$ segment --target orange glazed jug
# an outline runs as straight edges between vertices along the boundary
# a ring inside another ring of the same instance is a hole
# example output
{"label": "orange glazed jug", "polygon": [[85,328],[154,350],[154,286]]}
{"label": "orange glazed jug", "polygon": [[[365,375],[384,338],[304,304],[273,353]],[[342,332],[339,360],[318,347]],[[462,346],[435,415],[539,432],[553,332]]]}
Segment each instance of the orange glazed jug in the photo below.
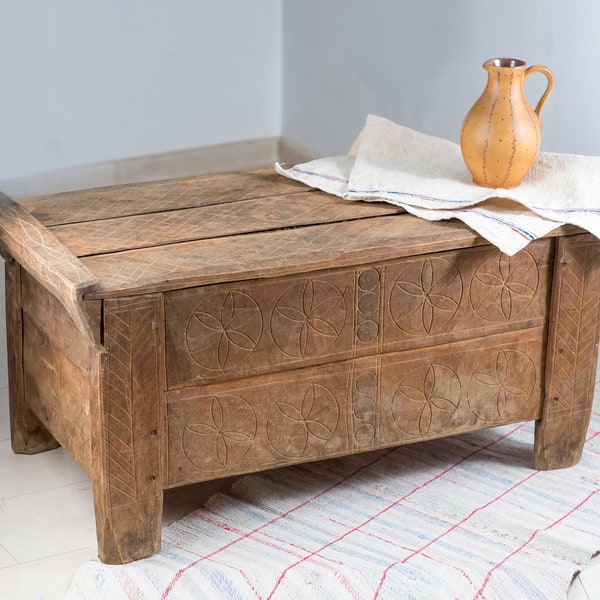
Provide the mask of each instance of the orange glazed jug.
{"label": "orange glazed jug", "polygon": [[[487,84],[482,94],[467,114],[462,125],[460,143],[463,157],[475,184],[490,188],[512,188],[517,187],[536,159],[539,151],[541,126],[540,113],[542,107],[553,89],[554,79],[552,72],[545,66],[537,65],[526,68],[525,61],[509,58],[494,58],[486,61],[483,65],[488,74]],[[534,111],[525,97],[524,88],[525,79],[535,71],[544,74],[547,79],[547,86]]]}

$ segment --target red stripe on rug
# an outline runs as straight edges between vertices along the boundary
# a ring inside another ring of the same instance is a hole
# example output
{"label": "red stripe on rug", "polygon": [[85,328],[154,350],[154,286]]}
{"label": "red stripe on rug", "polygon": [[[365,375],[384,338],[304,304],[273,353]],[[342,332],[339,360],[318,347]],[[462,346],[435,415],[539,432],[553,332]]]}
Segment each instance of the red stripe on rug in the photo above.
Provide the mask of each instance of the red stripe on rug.
{"label": "red stripe on rug", "polygon": [[536,536],[541,531],[547,531],[561,522],[589,501],[600,490],[596,490],[592,492],[578,504],[573,507],[558,519],[549,525],[543,528],[535,530],[531,535],[528,540],[524,542],[521,546],[509,554],[489,571],[481,587],[478,591],[473,600],[481,599],[484,590],[487,586],[494,572],[504,564],[511,558],[523,550]]}
{"label": "red stripe on rug", "polygon": [[374,596],[374,599],[378,597],[387,575],[390,570],[399,564],[404,564],[411,559],[418,555],[422,554],[424,550],[431,546],[450,533],[460,527],[477,513],[487,508],[515,489],[519,487],[524,483],[539,473],[538,471],[532,473],[483,505],[475,509],[460,521],[454,524],[448,529],[417,550],[414,551],[408,556],[401,561],[397,561],[389,565],[384,571]]}
{"label": "red stripe on rug", "polygon": [[342,535],[312,552],[283,570],[276,583],[266,600],[270,600],[277,589],[289,571],[300,564],[345,538],[349,535],[359,530],[418,491],[438,480],[461,464],[480,452],[485,450],[513,434],[526,424],[521,424],[503,436],[492,442],[475,450],[419,486],[415,488],[410,492],[387,506],[377,513],[362,523],[349,530]]}
{"label": "red stripe on rug", "polygon": [[176,584],[185,572],[192,568],[204,560],[212,558],[217,554],[246,539],[272,524],[305,506],[314,500],[320,497],[359,473],[395,451],[397,447],[391,449],[383,454],[379,455],[373,460],[363,465],[345,477],[332,484],[310,498],[254,529],[242,535],[208,554],[201,557],[197,560],[179,569],[161,596],[161,600],[165,600],[170,594]]}
{"label": "red stripe on rug", "polygon": [[[397,561],[391,564],[385,569],[373,599],[378,597],[388,572],[393,568],[399,564],[404,564],[413,557],[420,554],[426,549],[462,525],[478,512],[487,508],[541,472],[542,471],[535,471],[500,494],[485,504],[475,509],[463,519],[435,538],[431,540],[426,544],[401,561]],[[534,531],[528,540],[522,544],[522,546],[511,553],[491,569],[484,582],[474,599],[479,598],[481,593],[488,583],[492,573],[509,559],[520,551],[529,544],[539,532],[547,530],[559,523],[585,503],[599,491],[595,489],[580,503],[574,507],[553,523],[544,528]],[[600,434],[597,431],[585,441],[587,442]]]}

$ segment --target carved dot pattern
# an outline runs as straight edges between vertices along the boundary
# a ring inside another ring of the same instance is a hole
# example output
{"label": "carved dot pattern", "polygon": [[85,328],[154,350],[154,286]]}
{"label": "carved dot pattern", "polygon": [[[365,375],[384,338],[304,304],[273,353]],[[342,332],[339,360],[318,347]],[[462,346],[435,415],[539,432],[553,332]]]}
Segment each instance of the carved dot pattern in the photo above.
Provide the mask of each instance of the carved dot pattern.
{"label": "carved dot pattern", "polygon": [[531,359],[523,352],[516,350],[501,350],[492,360],[491,364],[480,366],[471,377],[468,390],[468,403],[471,411],[478,419],[491,423],[507,420],[511,418],[512,411],[517,415],[530,400],[536,381],[536,369]]}
{"label": "carved dot pattern", "polygon": [[313,456],[330,440],[336,430],[339,419],[339,408],[337,400],[331,391],[323,385],[312,383],[306,385],[298,386],[286,392],[286,399],[278,401],[269,414],[266,426],[268,440],[274,450],[279,454],[286,457],[295,458]]}
{"label": "carved dot pattern", "polygon": [[407,333],[418,334],[428,334],[441,329],[449,322],[456,313],[461,301],[463,290],[461,275],[454,264],[444,258],[428,257],[421,260],[411,262],[398,277],[393,285],[390,297],[390,310],[394,321],[399,328]]}
{"label": "carved dot pattern", "polygon": [[374,444],[376,433],[377,401],[377,391],[378,377],[376,373],[371,371],[366,371],[359,374],[354,381],[352,403],[352,412],[354,427],[354,442],[357,447],[364,447]]}
{"label": "carved dot pattern", "polygon": [[276,346],[285,354],[294,358],[302,358],[321,354],[339,338],[346,320],[346,307],[342,291],[330,283],[316,280],[309,280],[292,285],[278,299],[271,315],[271,335]]}
{"label": "carved dot pattern", "polygon": [[438,364],[431,364],[424,374],[422,369],[418,370],[398,385],[392,403],[392,415],[395,423],[402,432],[409,436],[421,436],[440,431],[451,418],[458,408],[461,394],[461,383],[455,371],[446,365]]}
{"label": "carved dot pattern", "polygon": [[368,269],[361,272],[358,278],[357,325],[357,340],[363,343],[370,343],[375,342],[379,334],[379,315],[380,293],[379,287],[380,279],[380,275],[378,271],[374,269]]}
{"label": "carved dot pattern", "polygon": [[476,314],[486,321],[497,322],[509,321],[516,318],[529,306],[535,295],[538,287],[539,273],[535,260],[527,251],[522,251],[511,257],[500,252],[496,252],[484,259],[475,272],[472,279],[470,290],[470,302]]}
{"label": "carved dot pattern", "polygon": [[252,297],[240,291],[225,291],[213,294],[204,299],[194,310],[188,320],[186,328],[186,342],[188,351],[195,362],[206,369],[224,371],[236,366],[254,352],[262,336],[262,319],[261,310]]}
{"label": "carved dot pattern", "polygon": [[243,398],[234,395],[220,396],[213,395],[199,399],[199,405],[191,414],[184,427],[182,437],[182,445],[185,455],[194,466],[204,471],[224,470],[240,460],[248,451],[256,435],[257,420],[253,409]]}

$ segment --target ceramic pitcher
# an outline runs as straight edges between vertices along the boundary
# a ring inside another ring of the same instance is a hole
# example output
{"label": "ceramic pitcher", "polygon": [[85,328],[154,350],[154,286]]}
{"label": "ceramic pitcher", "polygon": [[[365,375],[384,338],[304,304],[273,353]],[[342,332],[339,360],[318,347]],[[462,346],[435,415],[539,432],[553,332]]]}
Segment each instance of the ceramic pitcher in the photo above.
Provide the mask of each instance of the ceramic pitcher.
{"label": "ceramic pitcher", "polygon": [[[541,126],[540,111],[555,85],[553,74],[547,67],[539,65],[529,67],[521,60],[509,58],[494,58],[486,61],[483,65],[488,74],[487,84],[482,94],[467,114],[462,125],[460,143],[463,157],[475,184],[491,188],[513,188],[518,186],[535,161],[539,151]],[[538,72],[547,77],[547,86],[534,111],[527,100],[524,91],[524,82],[529,75]]]}

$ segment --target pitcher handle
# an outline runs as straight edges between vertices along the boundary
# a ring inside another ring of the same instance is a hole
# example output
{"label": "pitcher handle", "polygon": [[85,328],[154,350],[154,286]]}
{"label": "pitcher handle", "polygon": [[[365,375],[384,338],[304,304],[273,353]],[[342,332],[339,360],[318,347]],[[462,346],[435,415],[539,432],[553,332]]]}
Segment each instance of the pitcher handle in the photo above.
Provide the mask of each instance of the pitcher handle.
{"label": "pitcher handle", "polygon": [[541,117],[540,113],[543,106],[553,89],[554,85],[554,75],[548,67],[541,65],[533,65],[525,70],[525,78],[526,78],[533,73],[538,72],[546,76],[547,80],[547,86],[536,107],[534,112],[535,112],[540,122],[540,128],[542,125]]}

